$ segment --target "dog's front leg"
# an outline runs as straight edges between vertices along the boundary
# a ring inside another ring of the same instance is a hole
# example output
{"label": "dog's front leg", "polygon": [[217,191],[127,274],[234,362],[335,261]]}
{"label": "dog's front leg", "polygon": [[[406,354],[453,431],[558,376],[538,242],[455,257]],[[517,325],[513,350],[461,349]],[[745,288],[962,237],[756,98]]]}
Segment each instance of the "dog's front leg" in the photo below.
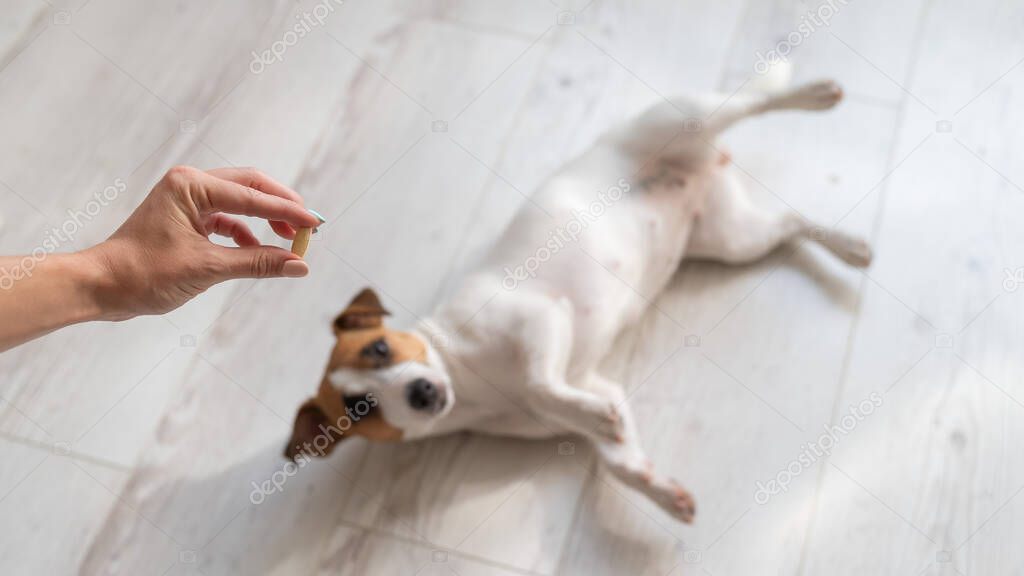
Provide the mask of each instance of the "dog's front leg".
{"label": "dog's front leg", "polygon": [[623,429],[622,442],[595,441],[600,460],[609,471],[627,486],[643,494],[672,516],[685,523],[692,523],[696,510],[695,500],[689,491],[673,478],[657,473],[653,464],[642,447],[633,414],[629,407],[622,386],[595,373],[589,379],[590,388],[613,400],[619,408]]}
{"label": "dog's front leg", "polygon": [[622,419],[617,407],[611,400],[571,385],[567,380],[566,373],[573,345],[572,319],[570,306],[551,303],[531,303],[524,318],[519,338],[527,364],[527,374],[524,392],[525,403],[540,417],[551,420],[572,432],[586,436],[594,440],[617,442],[622,439]]}
{"label": "dog's front leg", "polygon": [[617,443],[603,442],[594,442],[601,461],[610,472],[626,485],[643,494],[672,516],[685,523],[691,523],[696,512],[694,497],[678,482],[670,477],[657,473],[652,462],[645,453],[632,427],[631,416],[627,408],[621,412],[627,428],[622,441]]}

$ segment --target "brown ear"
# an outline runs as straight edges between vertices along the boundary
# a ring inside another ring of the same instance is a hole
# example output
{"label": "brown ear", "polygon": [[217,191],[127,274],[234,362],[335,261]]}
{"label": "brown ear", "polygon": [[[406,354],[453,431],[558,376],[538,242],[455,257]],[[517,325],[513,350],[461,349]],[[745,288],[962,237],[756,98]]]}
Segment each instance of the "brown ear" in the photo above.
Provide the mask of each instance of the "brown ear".
{"label": "brown ear", "polygon": [[303,454],[307,457],[314,456],[326,456],[330,454],[338,442],[344,438],[341,431],[331,425],[329,418],[314,398],[308,401],[300,407],[295,420],[292,436],[285,448],[284,454],[287,459],[294,460],[299,454]]}
{"label": "brown ear", "polygon": [[371,288],[365,288],[351,301],[346,309],[335,319],[334,324],[335,329],[342,330],[373,328],[381,326],[383,317],[391,314],[382,305],[376,293]]}

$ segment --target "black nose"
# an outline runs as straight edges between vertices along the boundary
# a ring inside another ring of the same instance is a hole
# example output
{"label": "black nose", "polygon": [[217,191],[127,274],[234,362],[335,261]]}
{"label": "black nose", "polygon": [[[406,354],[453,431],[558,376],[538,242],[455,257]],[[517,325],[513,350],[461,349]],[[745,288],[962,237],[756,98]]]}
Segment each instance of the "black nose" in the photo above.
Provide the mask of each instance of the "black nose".
{"label": "black nose", "polygon": [[419,378],[410,383],[407,387],[407,394],[409,403],[412,408],[416,410],[426,410],[435,407],[438,402],[440,396],[437,387],[431,382],[423,378]]}

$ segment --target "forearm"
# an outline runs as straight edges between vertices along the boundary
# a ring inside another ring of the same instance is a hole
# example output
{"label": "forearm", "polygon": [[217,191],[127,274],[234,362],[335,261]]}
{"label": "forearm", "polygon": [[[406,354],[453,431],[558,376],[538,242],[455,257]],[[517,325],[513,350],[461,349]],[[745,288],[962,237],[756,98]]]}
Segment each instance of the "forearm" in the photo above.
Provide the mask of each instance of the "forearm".
{"label": "forearm", "polygon": [[29,257],[0,257],[0,352],[60,328],[81,322],[104,318],[104,311],[97,296],[103,276],[96,262],[88,252],[69,254],[48,254],[41,261]]}

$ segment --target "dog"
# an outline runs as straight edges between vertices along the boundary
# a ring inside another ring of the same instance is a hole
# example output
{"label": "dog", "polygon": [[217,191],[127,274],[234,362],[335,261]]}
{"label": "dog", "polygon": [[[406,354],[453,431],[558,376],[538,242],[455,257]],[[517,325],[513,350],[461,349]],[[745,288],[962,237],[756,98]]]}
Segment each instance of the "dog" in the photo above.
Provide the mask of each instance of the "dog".
{"label": "dog", "polygon": [[285,456],[326,455],[343,439],[354,436],[387,441],[411,440],[464,430],[532,439],[578,433],[593,442],[599,459],[612,474],[682,522],[693,522],[696,501],[679,483],[656,472],[644,452],[622,387],[597,371],[620,331],[636,322],[668,283],[685,257],[739,264],[757,260],[783,243],[801,238],[817,243],[851,266],[868,267],[872,251],[863,239],[815,225],[794,213],[769,213],[751,204],[728,156],[717,147],[715,138],[740,120],[777,110],[828,110],[842,99],[842,90],[829,80],[768,94],[737,93],[728,98],[678,98],[664,101],[599,137],[591,147],[552,175],[522,207],[483,263],[434,314],[406,333],[383,326],[387,312],[372,289],[363,290],[334,321],[335,344],[317,395],[299,409]]}

